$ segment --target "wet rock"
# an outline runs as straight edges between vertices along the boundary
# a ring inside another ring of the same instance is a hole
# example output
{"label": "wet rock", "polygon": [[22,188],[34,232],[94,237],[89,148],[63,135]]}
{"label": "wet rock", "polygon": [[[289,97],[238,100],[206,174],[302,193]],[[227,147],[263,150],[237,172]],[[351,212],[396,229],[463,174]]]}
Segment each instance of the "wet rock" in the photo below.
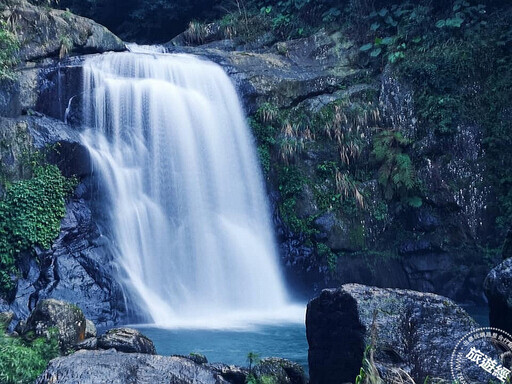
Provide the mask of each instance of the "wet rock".
{"label": "wet rock", "polygon": [[484,290],[488,300],[490,313],[489,314],[490,325],[492,326],[506,331],[512,334],[512,258],[508,258],[489,272],[487,277],[484,282]]}
{"label": "wet rock", "polygon": [[97,332],[96,327],[92,321],[88,319],[86,319],[86,325],[85,334],[85,338],[94,338],[97,336]]}
{"label": "wet rock", "polygon": [[258,365],[254,369],[254,373],[257,378],[261,378],[267,376],[271,376],[276,384],[306,384],[308,381],[303,368],[298,364],[282,358],[271,357],[262,359]]}
{"label": "wet rock", "polygon": [[397,289],[384,289],[354,284],[347,284],[338,289],[326,289],[308,304],[306,321],[309,350],[310,384],[318,384],[340,382],[352,382],[359,372],[365,349],[370,344],[375,348],[374,359],[380,374],[386,382],[392,382],[397,369],[405,371],[417,382],[423,382],[427,376],[451,380],[450,357],[457,342],[467,333],[478,327],[466,312],[447,298],[433,294]]}
{"label": "wet rock", "polygon": [[246,384],[247,380],[247,377],[249,373],[247,369],[239,367],[232,365],[228,365],[220,363],[214,363],[207,366],[216,372],[216,373],[220,375],[231,384]]}
{"label": "wet rock", "polygon": [[221,384],[228,383],[219,373],[204,365],[197,364],[186,358],[161,356],[135,353],[122,353],[114,350],[102,351],[90,351],[82,350],[68,356],[55,359],[50,362],[47,368],[36,381],[37,384],[70,384],[121,383],[156,384],[188,384],[192,383],[199,384]]}
{"label": "wet rock", "polygon": [[109,349],[113,348],[120,352],[131,353],[156,354],[156,350],[152,341],[137,330],[129,328],[116,328],[108,331],[103,335],[98,338],[98,348],[103,349]]}
{"label": "wet rock", "polygon": [[49,336],[53,328],[57,328],[59,343],[62,351],[66,351],[85,339],[86,321],[83,312],[75,305],[62,301],[51,299],[40,301],[25,323],[21,328],[21,333],[26,334],[33,331],[36,336]]}
{"label": "wet rock", "polygon": [[9,117],[18,117],[21,113],[21,105],[19,83],[13,80],[5,79],[0,80],[0,116]]}
{"label": "wet rock", "polygon": [[82,350],[80,349],[87,350],[97,350],[98,339],[95,337],[89,337],[79,343],[75,346],[75,350]]}

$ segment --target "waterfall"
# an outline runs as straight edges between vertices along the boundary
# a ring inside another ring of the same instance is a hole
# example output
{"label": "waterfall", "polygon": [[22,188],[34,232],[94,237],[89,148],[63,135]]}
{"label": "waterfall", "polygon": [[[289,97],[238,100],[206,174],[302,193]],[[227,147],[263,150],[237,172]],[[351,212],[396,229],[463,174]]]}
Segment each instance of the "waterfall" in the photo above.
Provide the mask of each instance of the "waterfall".
{"label": "waterfall", "polygon": [[82,137],[91,154],[95,170],[108,192],[108,213],[116,250],[116,258],[124,277],[123,284],[151,322],[163,326],[228,326],[238,323],[281,320],[292,316],[277,260],[277,254],[263,182],[253,141],[234,87],[220,66],[192,55],[151,53],[140,47],[137,52],[109,53],[87,59],[84,65],[84,123],[87,128]]}

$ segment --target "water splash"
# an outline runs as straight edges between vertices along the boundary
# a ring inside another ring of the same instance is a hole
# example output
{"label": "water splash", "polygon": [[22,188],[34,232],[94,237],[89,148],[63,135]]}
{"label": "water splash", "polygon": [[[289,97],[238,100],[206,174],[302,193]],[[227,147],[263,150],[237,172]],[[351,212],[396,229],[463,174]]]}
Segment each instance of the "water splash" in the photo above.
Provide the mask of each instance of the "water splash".
{"label": "water splash", "polygon": [[135,52],[105,54],[88,59],[84,66],[84,87],[85,91],[84,120],[89,129],[82,136],[90,151],[95,165],[110,195],[110,216],[120,265],[126,276],[125,285],[147,314],[150,321],[161,326],[215,326],[222,327],[250,322],[303,320],[303,309],[291,308],[277,263],[277,257],[263,184],[252,139],[237,95],[227,75],[215,64],[189,55],[143,54],[144,48],[136,47]]}

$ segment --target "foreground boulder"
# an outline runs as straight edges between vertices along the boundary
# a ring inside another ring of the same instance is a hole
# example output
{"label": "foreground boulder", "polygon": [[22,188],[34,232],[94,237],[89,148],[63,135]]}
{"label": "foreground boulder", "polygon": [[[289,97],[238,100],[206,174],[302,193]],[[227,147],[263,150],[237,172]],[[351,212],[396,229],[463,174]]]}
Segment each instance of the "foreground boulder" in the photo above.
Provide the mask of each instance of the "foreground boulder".
{"label": "foreground boulder", "polygon": [[489,318],[491,326],[504,330],[510,333],[512,332],[512,259],[508,258],[498,266],[491,270],[484,282],[484,290],[489,302]]}
{"label": "foreground boulder", "polygon": [[78,383],[82,384],[111,383],[166,384],[170,383],[177,384],[215,384],[228,383],[225,379],[216,372],[206,366],[195,363],[189,359],[181,357],[172,357],[133,353],[127,354],[113,350],[103,351],[84,351],[68,356],[55,359],[50,362],[45,372],[36,380],[36,384],[73,384]]}
{"label": "foreground boulder", "polygon": [[110,330],[98,338],[97,347],[100,349],[115,349],[121,352],[129,353],[156,354],[156,350],[152,341],[140,332],[134,329],[128,328],[116,328]]}
{"label": "foreground boulder", "polygon": [[272,377],[275,384],[307,384],[307,378],[303,369],[299,364],[282,358],[271,357],[262,359],[258,365],[254,369],[255,376],[261,380],[265,377]]}
{"label": "foreground boulder", "polygon": [[23,335],[32,332],[37,336],[43,336],[48,337],[53,330],[56,329],[60,347],[64,351],[71,349],[73,346],[84,340],[86,328],[86,320],[84,314],[76,305],[53,299],[47,299],[39,302],[28,318],[25,324],[20,325],[19,329]]}
{"label": "foreground boulder", "polygon": [[306,317],[307,335],[309,350],[310,384],[326,384],[338,382],[353,382],[360,371],[365,350],[369,346],[373,346],[375,365],[385,382],[393,382],[399,372],[404,371],[417,382],[424,382],[426,376],[451,380],[450,357],[457,342],[467,333],[477,328],[477,324],[467,313],[449,299],[433,294],[397,289],[384,289],[354,284],[347,284],[338,289],[326,289],[308,304]]}

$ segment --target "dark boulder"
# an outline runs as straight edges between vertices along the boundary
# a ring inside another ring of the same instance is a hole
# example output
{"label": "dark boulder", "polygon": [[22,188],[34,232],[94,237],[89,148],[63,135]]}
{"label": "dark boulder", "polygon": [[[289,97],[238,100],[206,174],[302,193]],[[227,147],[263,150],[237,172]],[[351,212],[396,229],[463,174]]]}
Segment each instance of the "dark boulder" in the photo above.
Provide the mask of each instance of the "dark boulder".
{"label": "dark boulder", "polygon": [[189,359],[178,357],[172,357],[133,353],[127,354],[113,350],[103,351],[88,351],[82,350],[68,356],[55,359],[50,362],[45,372],[36,380],[36,384],[67,384],[126,383],[149,384],[188,384],[192,383],[199,384],[217,384],[228,383],[225,379],[212,369],[204,365],[196,364]]}
{"label": "dark boulder", "polygon": [[220,375],[226,380],[230,383],[235,384],[246,384],[247,380],[247,377],[249,373],[247,369],[240,367],[232,365],[228,365],[220,363],[212,363],[207,366],[216,372],[216,373]]}
{"label": "dark boulder", "polygon": [[512,258],[508,258],[496,267],[491,270],[484,282],[484,291],[489,302],[489,318],[491,326],[504,330],[512,334]]}
{"label": "dark boulder", "polygon": [[427,376],[451,380],[450,357],[457,342],[467,333],[477,328],[477,325],[466,312],[447,298],[433,294],[397,289],[383,289],[355,284],[348,284],[336,289],[326,289],[308,304],[306,319],[307,335],[309,346],[310,384],[325,384],[337,382],[353,382],[359,372],[366,347],[371,345],[375,348],[374,356],[375,364],[385,382],[392,382],[397,372],[404,371],[418,382],[423,382]]}
{"label": "dark boulder", "polygon": [[108,331],[103,335],[98,338],[98,348],[103,349],[109,349],[113,348],[121,352],[129,353],[156,354],[156,350],[152,341],[137,330],[129,328],[116,328]]}
{"label": "dark boulder", "polygon": [[300,365],[291,361],[281,358],[271,357],[262,359],[258,365],[254,369],[255,378],[261,378],[269,376],[273,378],[275,384],[307,384],[307,378],[303,369]]}
{"label": "dark boulder", "polygon": [[75,305],[65,302],[52,299],[40,301],[28,318],[25,324],[19,327],[23,335],[32,332],[37,336],[44,336],[48,337],[53,329],[57,329],[59,342],[62,351],[66,351],[85,339],[86,320],[82,311]]}
{"label": "dark boulder", "polygon": [[75,346],[75,350],[82,350],[80,349],[89,350],[97,350],[98,339],[95,337],[89,337],[91,338],[87,338],[79,343]]}

